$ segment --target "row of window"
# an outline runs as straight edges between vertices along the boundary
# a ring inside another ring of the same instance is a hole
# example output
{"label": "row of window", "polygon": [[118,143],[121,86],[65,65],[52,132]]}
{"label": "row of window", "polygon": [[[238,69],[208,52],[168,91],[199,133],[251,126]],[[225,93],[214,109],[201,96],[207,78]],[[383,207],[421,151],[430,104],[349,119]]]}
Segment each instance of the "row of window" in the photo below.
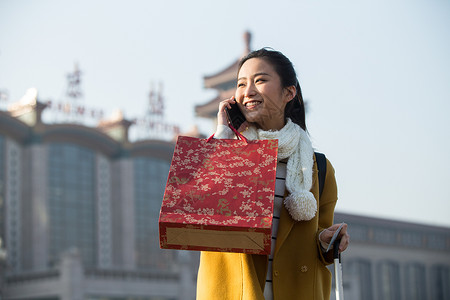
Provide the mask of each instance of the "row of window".
{"label": "row of window", "polygon": [[2,240],[2,244],[1,247],[3,248],[5,247],[4,243],[5,233],[5,219],[6,221],[5,214],[5,179],[5,175],[4,173],[6,169],[5,166],[5,139],[4,137],[0,135],[0,239]]}
{"label": "row of window", "polygon": [[[158,231],[158,219],[161,203],[170,166],[168,162],[152,158],[136,158],[134,161],[134,188],[136,205],[135,206],[135,219],[136,241],[135,246],[137,266],[141,268],[154,268],[162,270],[170,269],[174,260],[173,251],[162,250],[159,248]],[[149,199],[158,199],[158,201],[149,201]]]}
{"label": "row of window", "polygon": [[96,210],[96,199],[94,179],[95,169],[95,152],[76,145],[54,143],[49,145],[48,166],[48,188],[51,192],[48,201],[48,206],[50,226],[49,239],[50,261],[57,261],[62,252],[66,251],[72,247],[78,248],[81,256],[86,266],[93,266],[95,263],[96,227],[96,217],[94,213]]}
{"label": "row of window", "polygon": [[347,287],[349,295],[361,299],[370,300],[374,299],[393,300],[401,299],[416,300],[428,299],[439,300],[450,299],[450,266],[438,265],[427,269],[423,264],[417,263],[413,263],[401,265],[393,261],[386,261],[374,264],[366,259],[347,261],[343,267],[343,275],[345,286]]}
{"label": "row of window", "polygon": [[[74,144],[58,143],[48,144],[47,179],[48,196],[47,201],[47,212],[49,224],[49,266],[55,264],[59,259],[62,252],[74,247],[78,248],[84,265],[88,267],[96,265],[96,250],[98,246],[97,211],[98,200],[97,189],[97,164],[95,151]],[[171,251],[160,251],[158,244],[158,216],[169,169],[169,163],[158,159],[143,157],[134,158],[135,219],[135,249],[138,266],[142,268],[151,268],[168,269],[172,261]],[[5,149],[5,138],[0,135],[0,237],[4,238],[5,222],[4,188],[3,188],[6,156]],[[101,170],[102,176],[106,176],[105,170]],[[100,236],[100,241],[104,240]]]}
{"label": "row of window", "polygon": [[352,240],[363,242],[373,242],[378,244],[420,248],[426,248],[434,250],[439,250],[443,251],[450,250],[450,236],[445,234],[441,234],[411,231],[405,230],[399,230],[387,227],[379,227],[377,228],[361,224],[349,224],[352,229]]}

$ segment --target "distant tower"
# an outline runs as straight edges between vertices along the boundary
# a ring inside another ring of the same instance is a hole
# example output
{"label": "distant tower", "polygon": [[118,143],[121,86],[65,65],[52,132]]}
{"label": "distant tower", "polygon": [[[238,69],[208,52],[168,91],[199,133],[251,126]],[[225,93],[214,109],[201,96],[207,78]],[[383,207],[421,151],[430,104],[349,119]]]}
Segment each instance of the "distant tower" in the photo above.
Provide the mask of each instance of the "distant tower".
{"label": "distant tower", "polygon": [[163,85],[160,81],[159,85],[159,89],[157,92],[154,87],[154,83],[152,81],[151,85],[150,94],[149,92],[148,112],[149,116],[152,116],[163,117],[164,113],[164,99],[162,93]]}
{"label": "distant tower", "polygon": [[81,98],[83,95],[81,88],[81,74],[82,74],[79,68],[78,63],[75,63],[74,70],[73,72],[68,74],[67,77],[68,84],[67,89],[66,95],[70,98],[74,100]]}
{"label": "distant tower", "polygon": [[240,59],[252,51],[251,44],[252,34],[248,31],[243,33],[244,46],[244,50],[241,56],[239,57],[230,64],[221,70],[211,75],[204,76],[204,87],[208,89],[213,89],[217,91],[217,96],[209,101],[207,103],[195,106],[195,112],[197,117],[207,118],[216,121],[217,110],[219,102],[234,95],[237,81],[236,77]]}
{"label": "distant tower", "polygon": [[247,31],[244,34],[245,50],[244,55],[249,54],[247,53],[251,52],[251,39],[252,37],[251,32]]}
{"label": "distant tower", "polygon": [[165,102],[163,94],[163,85],[161,81],[155,89],[155,83],[151,81],[150,87],[150,91],[148,95],[148,104],[147,109],[143,115],[135,120],[138,139],[148,139],[152,138],[161,139],[169,138],[172,139],[179,134],[179,130],[178,126],[171,125],[165,122],[164,118]]}
{"label": "distant tower", "polygon": [[66,75],[67,85],[65,94],[59,102],[57,103],[50,100],[47,104],[53,111],[53,122],[67,122],[84,123],[86,117],[90,117],[96,121],[102,118],[103,112],[99,110],[99,111],[88,110],[82,102],[84,96],[81,87],[81,77],[82,73],[80,70],[78,63],[75,63],[73,72],[71,72]]}

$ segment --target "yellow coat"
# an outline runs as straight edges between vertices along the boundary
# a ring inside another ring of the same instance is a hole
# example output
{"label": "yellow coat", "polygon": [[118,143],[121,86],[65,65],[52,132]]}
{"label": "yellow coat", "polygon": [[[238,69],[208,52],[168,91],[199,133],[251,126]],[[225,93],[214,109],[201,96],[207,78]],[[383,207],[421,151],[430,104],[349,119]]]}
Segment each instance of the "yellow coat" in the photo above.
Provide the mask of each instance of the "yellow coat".
{"label": "yellow coat", "polygon": [[[331,274],[325,266],[333,262],[332,253],[323,255],[318,241],[318,234],[333,224],[334,209],[337,201],[337,189],[333,167],[327,159],[327,170],[324,187],[321,198],[317,205],[318,211],[313,219],[309,221],[294,221],[283,206],[281,214],[273,263],[273,282],[274,300],[288,300],[292,299],[307,300],[329,299],[331,287]],[[197,300],[264,300],[263,292],[268,264],[268,255],[253,255],[238,253],[208,252],[201,252],[197,283]],[[311,191],[317,200],[319,197],[319,188],[317,172],[317,165],[314,161],[313,176],[313,184]]]}

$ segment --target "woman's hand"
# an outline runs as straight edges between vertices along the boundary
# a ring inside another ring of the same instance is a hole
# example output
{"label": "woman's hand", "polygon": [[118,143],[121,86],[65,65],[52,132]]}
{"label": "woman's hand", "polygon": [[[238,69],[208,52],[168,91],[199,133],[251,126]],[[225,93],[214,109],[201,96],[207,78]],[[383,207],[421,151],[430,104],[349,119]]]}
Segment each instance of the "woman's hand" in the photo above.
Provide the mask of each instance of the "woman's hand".
{"label": "woman's hand", "polygon": [[[235,98],[233,95],[232,97],[231,97],[220,102],[219,106],[219,110],[217,116],[218,125],[224,125],[228,126],[228,118],[226,110],[227,108],[231,109],[231,105],[236,103]],[[244,121],[240,126],[241,127],[235,129],[239,132],[240,132],[244,131],[248,126],[248,122]]]}
{"label": "woman's hand", "polygon": [[231,108],[231,105],[235,103],[235,97],[233,96],[220,102],[217,117],[218,125],[224,125],[228,126],[228,121],[227,117],[226,108]]}
{"label": "woman's hand", "polygon": [[[339,252],[343,252],[348,247],[350,239],[350,235],[347,232],[347,224],[344,223],[341,229],[337,238],[341,240],[339,247]],[[335,224],[322,231],[319,236],[320,241],[325,243],[328,244],[331,242],[332,237],[341,224]]]}

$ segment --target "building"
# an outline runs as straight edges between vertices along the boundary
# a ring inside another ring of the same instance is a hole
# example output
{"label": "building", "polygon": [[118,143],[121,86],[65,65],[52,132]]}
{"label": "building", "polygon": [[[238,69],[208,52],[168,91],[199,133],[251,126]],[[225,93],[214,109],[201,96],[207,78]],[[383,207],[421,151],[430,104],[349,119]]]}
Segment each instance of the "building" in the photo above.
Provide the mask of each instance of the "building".
{"label": "building", "polygon": [[119,115],[116,119],[101,122],[97,128],[68,123],[48,124],[42,123],[42,114],[47,105],[38,100],[36,91],[31,91],[22,101],[12,106],[8,112],[0,110],[0,237],[7,257],[0,262],[1,299],[171,299],[193,299],[195,294],[195,278],[192,271],[197,260],[190,258],[196,254],[159,249],[158,230],[158,220],[160,207],[174,146],[173,142],[156,140],[128,141],[128,129],[133,124]]}
{"label": "building", "polygon": [[450,228],[423,225],[405,222],[339,213],[335,213],[335,223],[344,222],[348,224],[351,237],[351,246],[342,254],[342,264],[345,299],[355,299],[374,300],[378,299],[421,300],[426,299],[439,300],[450,299]]}
{"label": "building", "polygon": [[[239,60],[237,60],[218,72],[204,77],[204,87],[208,89],[213,89],[217,91],[217,96],[210,100],[206,103],[195,106],[195,112],[198,117],[216,120],[218,106],[220,101],[229,98],[234,95],[237,82],[237,73]],[[250,32],[245,32],[244,35],[245,48],[242,54],[242,57],[248,54],[251,48],[251,36]]]}

